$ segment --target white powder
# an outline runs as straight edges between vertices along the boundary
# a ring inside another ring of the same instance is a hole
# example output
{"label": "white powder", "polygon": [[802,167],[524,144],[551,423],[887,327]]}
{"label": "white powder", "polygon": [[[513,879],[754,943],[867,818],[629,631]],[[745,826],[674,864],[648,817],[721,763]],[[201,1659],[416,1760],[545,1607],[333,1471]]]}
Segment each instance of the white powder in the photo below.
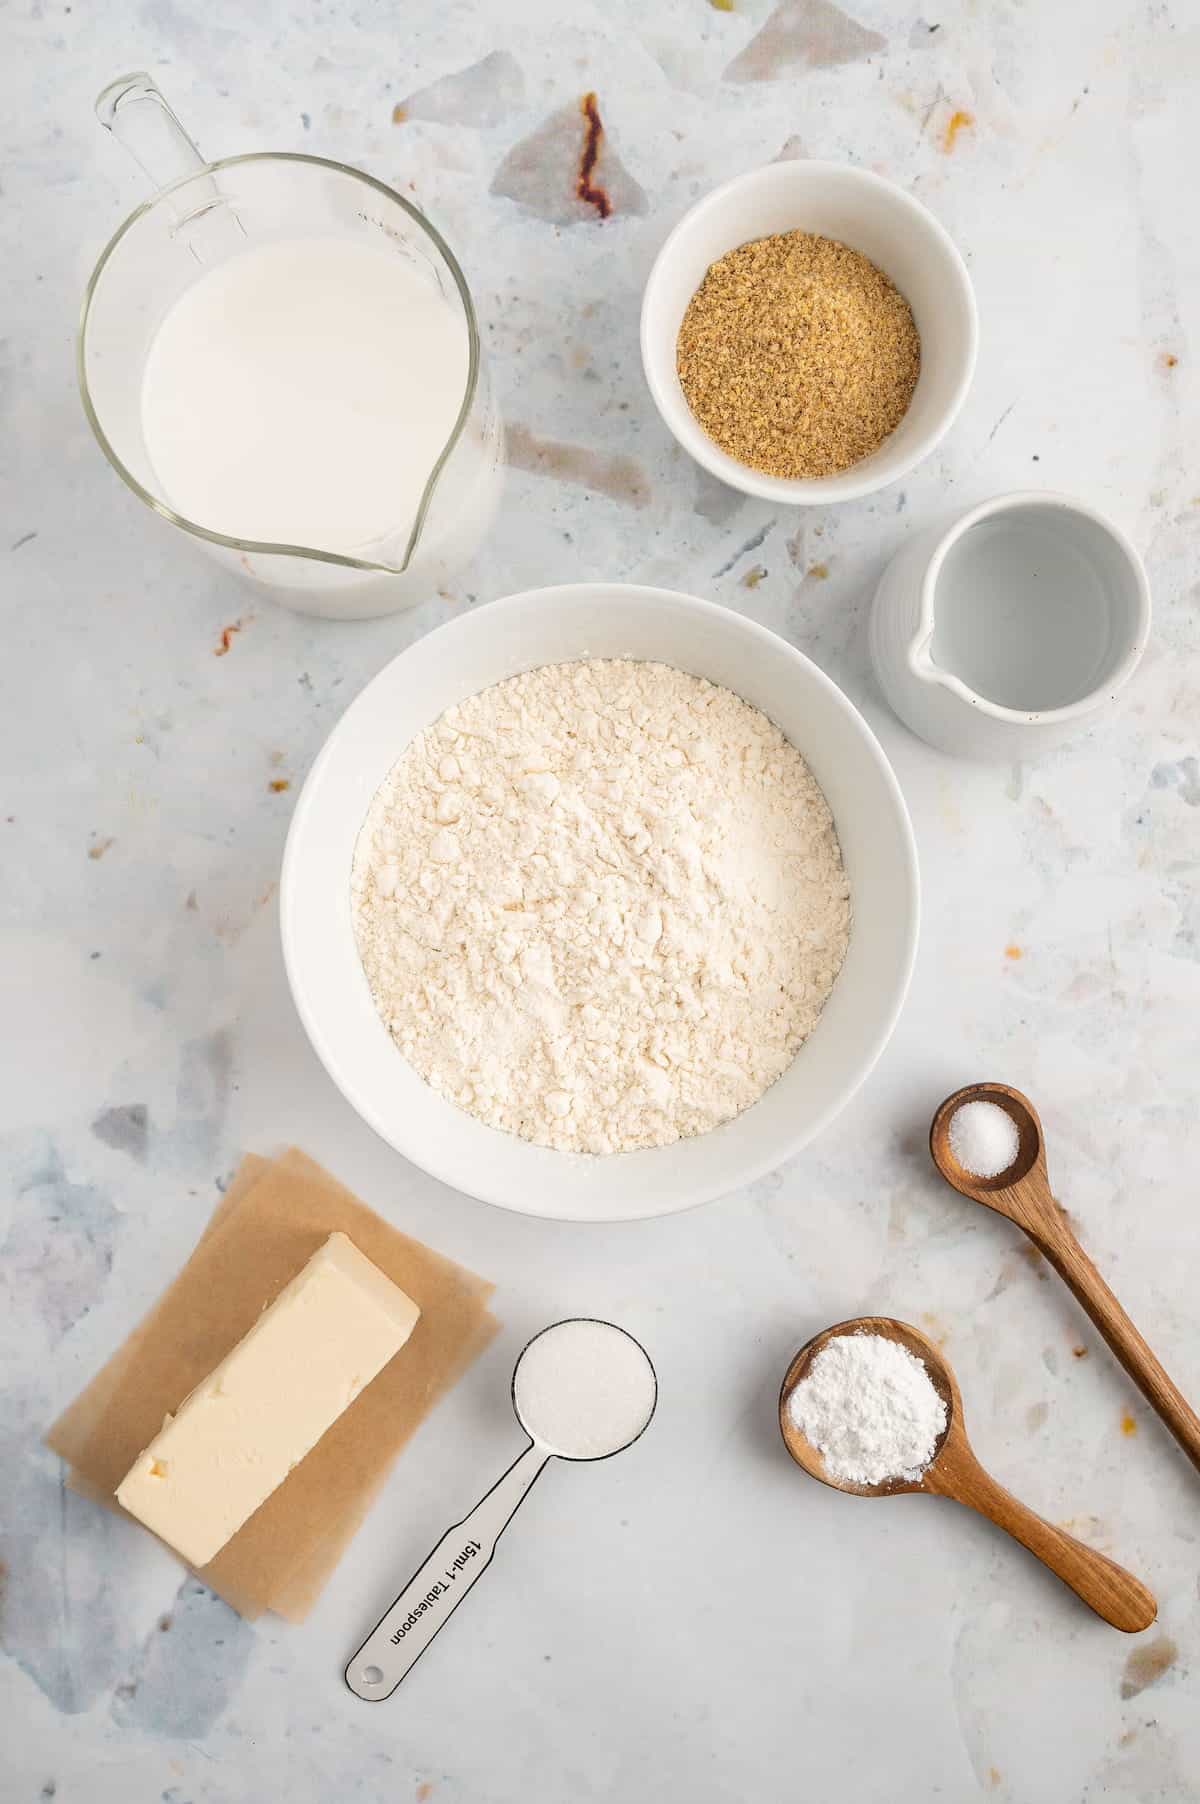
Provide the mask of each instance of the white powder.
{"label": "white powder", "polygon": [[876,1334],[841,1335],[827,1342],[815,1356],[803,1381],[792,1391],[787,1407],[793,1423],[822,1454],[829,1477],[872,1486],[889,1479],[918,1480],[928,1467],[947,1422],[947,1407],[933,1385],[924,1362],[899,1343]]}
{"label": "white powder", "polygon": [[357,945],[376,1005],[401,1052],[438,1093],[495,1127],[565,1151],[601,1153],[664,1145],[708,1130],[748,1108],[781,1075],[815,1025],[843,961],[850,924],[849,892],[829,806],[801,756],[766,716],[726,689],[661,664],[602,659],[543,667],[478,693],[448,711],[408,747],[372,801],[354,853],[352,898]]}
{"label": "white powder", "polygon": [[654,1411],[658,1391],[653,1366],[639,1343],[619,1327],[598,1320],[574,1319],[552,1325],[528,1344],[516,1366],[513,1389],[517,1415],[535,1441],[564,1458],[585,1459],[604,1457],[623,1448],[643,1433]]}
{"label": "white powder", "polygon": [[961,1105],[951,1116],[948,1133],[950,1151],[963,1169],[976,1177],[992,1178],[1008,1170],[1016,1160],[1020,1144],[1019,1131],[1014,1120],[1002,1106],[986,1100],[979,1099]]}

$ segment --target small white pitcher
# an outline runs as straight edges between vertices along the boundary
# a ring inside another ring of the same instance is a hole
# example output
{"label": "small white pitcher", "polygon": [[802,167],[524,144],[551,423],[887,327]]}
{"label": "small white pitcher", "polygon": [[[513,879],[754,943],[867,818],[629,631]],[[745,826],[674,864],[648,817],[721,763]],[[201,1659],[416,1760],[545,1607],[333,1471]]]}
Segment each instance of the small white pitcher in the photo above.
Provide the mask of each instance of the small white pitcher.
{"label": "small white pitcher", "polygon": [[870,624],[870,651],[878,679],[892,709],[913,732],[940,750],[968,758],[1002,760],[1032,757],[1091,723],[1115,698],[1140,661],[1150,627],[1150,594],[1144,568],[1130,541],[1111,521],[1081,502],[1046,492],[1019,492],[990,499],[949,526],[921,533],[892,560],[878,584]]}

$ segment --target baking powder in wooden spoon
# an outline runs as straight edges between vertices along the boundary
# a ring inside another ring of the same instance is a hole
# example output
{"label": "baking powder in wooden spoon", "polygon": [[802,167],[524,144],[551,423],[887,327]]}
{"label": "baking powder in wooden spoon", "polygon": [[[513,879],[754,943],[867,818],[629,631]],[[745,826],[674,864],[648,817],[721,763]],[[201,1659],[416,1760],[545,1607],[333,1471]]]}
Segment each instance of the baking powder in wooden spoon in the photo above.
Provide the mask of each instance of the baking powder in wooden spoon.
{"label": "baking powder in wooden spoon", "polygon": [[805,1377],[792,1391],[787,1405],[792,1422],[821,1453],[829,1476],[834,1480],[869,1485],[897,1479],[916,1482],[930,1465],[947,1422],[947,1406],[933,1384],[923,1361],[897,1341],[870,1332],[833,1337],[817,1352]]}

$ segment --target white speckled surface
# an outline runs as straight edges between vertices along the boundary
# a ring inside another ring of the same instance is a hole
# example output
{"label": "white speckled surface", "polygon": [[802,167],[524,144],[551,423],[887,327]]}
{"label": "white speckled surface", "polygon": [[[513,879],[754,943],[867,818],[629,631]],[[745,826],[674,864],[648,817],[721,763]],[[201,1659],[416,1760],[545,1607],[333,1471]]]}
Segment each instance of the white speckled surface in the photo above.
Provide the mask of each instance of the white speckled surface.
{"label": "white speckled surface", "polygon": [[[5,1562],[0,1799],[179,1804],[271,1798],[543,1804],[592,1800],[1003,1799],[1018,1804],[1200,1799],[1200,1483],[1060,1289],[1025,1259],[1012,1231],[938,1186],[922,1147],[931,1108],[952,1086],[990,1074],[1028,1088],[1042,1106],[1057,1184],[1094,1254],[1179,1379],[1200,1395],[1195,1316],[1200,797],[1196,383],[1200,33],[1184,2],[1034,8],[995,0],[931,10],[860,0],[849,23],[827,0],[579,4],[330,5],[26,0],[5,14],[1,125],[3,593],[4,1189],[0,1202],[0,1554]],[[291,796],[338,709],[386,658],[449,613],[526,585],[596,574],[667,584],[739,606],[812,653],[877,724],[910,801],[922,853],[927,917],[917,975],[900,1032],[852,1110],[795,1166],[703,1213],[642,1226],[588,1231],[508,1218],[433,1185],[372,1139],[322,1076],[285,994],[272,897]],[[89,438],[73,387],[72,324],[87,269],[140,190],[136,172],[90,118],[95,89],[133,66],[152,68],[207,152],[309,147],[411,188],[456,246],[476,290],[519,463],[538,466],[544,439],[589,453],[513,473],[499,529],[452,595],[398,620],[326,626],[254,604],[124,494]],[[308,1625],[241,1624],[138,1531],[65,1494],[38,1437],[183,1259],[240,1150],[294,1139],[403,1226],[498,1279],[504,1335],[410,1449]],[[977,283],[984,339],[974,392],[941,453],[901,488],[830,514],[786,517],[717,488],[674,451],[645,396],[636,351],[638,287],[669,224],[709,184],[779,153],[851,158],[915,188],[959,240]],[[883,559],[917,526],[990,493],[1029,484],[1074,490],[1116,513],[1146,552],[1156,601],[1156,637],[1121,716],[1036,768],[966,769],[927,751],[887,717],[865,672],[862,611]],[[859,1503],[807,1483],[778,1445],[773,1396],[787,1357],[816,1327],[870,1307],[903,1315],[946,1337],[980,1453],[1005,1482],[1149,1579],[1162,1603],[1143,1657],[983,1524],[932,1500]],[[646,1342],[659,1366],[662,1407],[650,1434],[619,1462],[545,1477],[477,1595],[389,1706],[363,1707],[341,1687],[340,1664],[434,1539],[518,1446],[503,1403],[511,1358],[531,1328],[574,1311],[614,1316]],[[609,127],[610,220],[569,198],[586,89]],[[252,612],[224,658],[212,656],[223,627]]]}

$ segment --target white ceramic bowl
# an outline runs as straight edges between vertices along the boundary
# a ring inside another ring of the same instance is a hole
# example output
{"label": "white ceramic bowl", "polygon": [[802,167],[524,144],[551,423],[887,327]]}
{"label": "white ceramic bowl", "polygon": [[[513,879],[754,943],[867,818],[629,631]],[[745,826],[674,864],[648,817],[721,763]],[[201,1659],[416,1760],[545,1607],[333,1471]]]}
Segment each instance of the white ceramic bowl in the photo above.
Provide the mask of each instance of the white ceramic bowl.
{"label": "white ceramic bowl", "polygon": [[[973,291],[963,260],[947,233],[930,212],[905,191],[873,173],[836,163],[791,159],[751,171],[714,190],[685,215],[662,246],[646,286],[641,317],[641,346],[645,374],[657,408],[677,440],[695,459],[728,485],[759,497],[794,505],[820,505],[868,495],[906,474],[931,451],[951,425],[967,393],[975,364],[978,329]],[[788,481],[752,469],[724,453],[702,428],[689,409],[675,369],[678,332],[688,304],[712,262],[744,242],[798,228],[837,240],[864,254],[891,279],[910,303],[921,342],[921,372],[910,407],[898,427],[874,454],[836,476]]]}
{"label": "white ceramic bowl", "polygon": [[[519,1212],[563,1219],[622,1220],[670,1213],[729,1192],[781,1164],[830,1121],[867,1076],[893,1029],[909,982],[918,928],[918,865],[908,813],[892,770],[864,720],[828,676],[776,635],[724,608],[681,594],[630,585],[590,583],[534,591],[482,606],[423,638],[387,665],[350,706],[328,738],[296,803],[280,879],[282,940],[292,994],[314,1048],[348,1101],[387,1142],[429,1173],[464,1192]],[[402,1058],[376,1013],[354,943],[349,874],[355,841],[373,793],[412,738],[451,705],[487,686],[538,665],[585,657],[626,657],[664,662],[725,685],[767,713],[806,757],[832,807],[852,888],[853,927],[845,965],[817,1027],[786,1072],[755,1106],[711,1133],[667,1147],[599,1157],[563,1154],[490,1128],[436,1095]]]}

